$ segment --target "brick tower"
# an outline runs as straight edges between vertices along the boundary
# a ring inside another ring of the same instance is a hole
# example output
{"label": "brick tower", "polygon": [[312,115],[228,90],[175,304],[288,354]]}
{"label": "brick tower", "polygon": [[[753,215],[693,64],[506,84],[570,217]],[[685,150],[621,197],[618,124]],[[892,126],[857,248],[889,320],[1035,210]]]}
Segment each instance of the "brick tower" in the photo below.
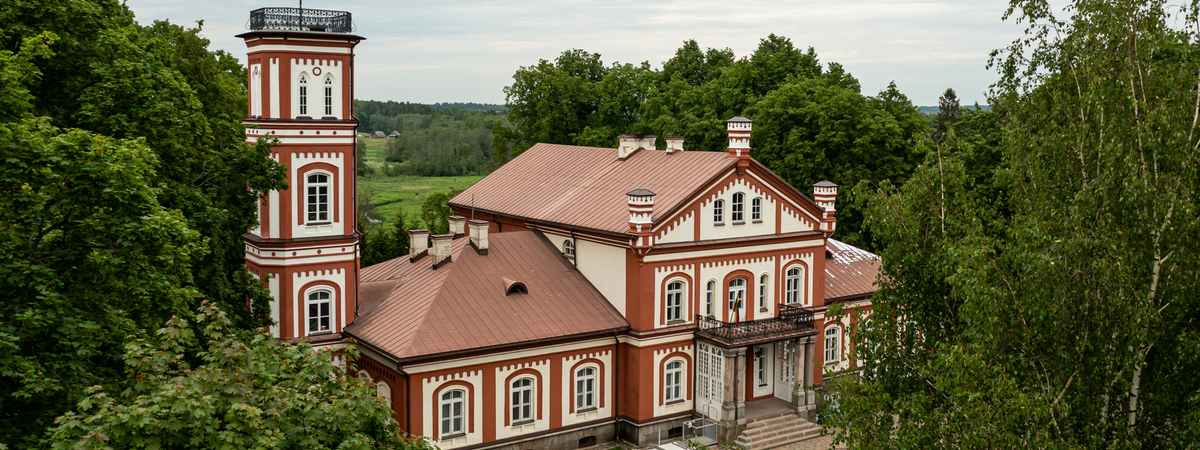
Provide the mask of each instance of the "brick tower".
{"label": "brick tower", "polygon": [[353,115],[354,47],[365,38],[354,35],[350,12],[290,8],[263,8],[250,12],[249,32],[236,36],[244,39],[248,48],[248,116],[245,120],[247,142],[254,143],[259,137],[279,140],[269,156],[287,167],[288,189],[268,193],[259,210],[259,226],[244,235],[247,269],[261,280],[272,294],[271,316],[278,325],[270,328],[275,337],[286,340],[307,337],[316,345],[338,342],[342,328],[354,320],[357,303],[357,273],[360,235],[356,227],[356,138],[358,122]]}

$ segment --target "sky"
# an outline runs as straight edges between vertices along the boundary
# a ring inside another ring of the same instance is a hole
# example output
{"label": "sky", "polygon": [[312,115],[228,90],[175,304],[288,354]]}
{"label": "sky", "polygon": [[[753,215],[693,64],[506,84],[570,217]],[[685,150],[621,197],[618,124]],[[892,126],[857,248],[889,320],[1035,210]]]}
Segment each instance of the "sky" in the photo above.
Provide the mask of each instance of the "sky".
{"label": "sky", "polygon": [[[350,11],[362,41],[356,49],[356,98],[424,103],[447,102],[505,103],[503,88],[511,84],[514,71],[575,48],[601,54],[605,64],[648,61],[659,69],[687,39],[695,39],[702,48],[731,48],[738,58],[751,54],[761,39],[772,33],[790,38],[798,48],[813,47],[822,63],[837,62],[859,80],[864,94],[875,95],[893,81],[917,106],[935,106],[944,89],[954,87],[962,104],[986,103],[988,88],[998,77],[987,65],[990,51],[1004,47],[1023,33],[1022,25],[1002,20],[1007,0],[943,0],[915,1],[880,0],[730,1],[696,0],[681,1],[581,0],[535,1],[454,0],[434,1],[354,1],[308,0],[304,8]],[[250,10],[265,6],[292,6],[296,3],[234,0],[125,0],[143,25],[162,18],[185,26],[204,20],[203,35],[211,40],[211,49],[223,49],[245,61],[245,45],[233,36],[245,32]]]}

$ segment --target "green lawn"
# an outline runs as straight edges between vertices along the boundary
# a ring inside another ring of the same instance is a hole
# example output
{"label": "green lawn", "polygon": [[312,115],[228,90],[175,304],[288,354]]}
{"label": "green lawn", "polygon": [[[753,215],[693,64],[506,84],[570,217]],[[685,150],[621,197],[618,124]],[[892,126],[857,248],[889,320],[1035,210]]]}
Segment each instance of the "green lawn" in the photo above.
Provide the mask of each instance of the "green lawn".
{"label": "green lawn", "polygon": [[374,167],[381,166],[385,158],[386,147],[388,139],[375,139],[371,138],[366,134],[360,134],[360,142],[366,142],[366,151],[365,158],[367,165]]}
{"label": "green lawn", "polygon": [[447,192],[453,189],[464,189],[483,178],[483,176],[433,177],[400,176],[396,177],[371,176],[358,178],[359,196],[364,199],[369,197],[371,202],[376,205],[375,219],[390,221],[400,209],[404,210],[410,220],[417,217],[422,203],[429,194],[435,192]]}

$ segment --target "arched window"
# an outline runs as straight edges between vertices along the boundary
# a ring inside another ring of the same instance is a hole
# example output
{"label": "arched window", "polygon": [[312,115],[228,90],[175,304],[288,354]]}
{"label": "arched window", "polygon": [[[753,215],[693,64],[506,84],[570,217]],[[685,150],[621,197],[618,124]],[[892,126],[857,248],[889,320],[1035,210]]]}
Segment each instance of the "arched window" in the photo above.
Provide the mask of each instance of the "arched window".
{"label": "arched window", "polygon": [[299,88],[299,115],[307,115],[307,76],[301,73],[298,84]]}
{"label": "arched window", "polygon": [[738,322],[745,319],[746,285],[748,281],[744,278],[735,278],[729,282],[729,296],[728,300],[729,314],[729,321]]}
{"label": "arched window", "polygon": [[575,376],[575,407],[576,411],[595,408],[595,387],[596,369],[592,367],[585,367],[576,371]]}
{"label": "arched window", "polygon": [[665,309],[665,317],[667,322],[683,320],[682,315],[682,311],[684,284],[682,281],[672,281],[667,286]]}
{"label": "arched window", "polygon": [[800,303],[800,288],[802,280],[802,270],[798,267],[793,267],[788,269],[786,275],[786,303],[791,304]]}
{"label": "arched window", "polygon": [[767,302],[767,297],[769,290],[768,288],[769,284],[769,278],[767,274],[760,275],[760,281],[758,295],[758,303],[760,308],[766,308]]}
{"label": "arched window", "polygon": [[723,219],[724,205],[723,200],[716,200],[714,203],[714,222],[720,224],[718,223],[723,223]]}
{"label": "arched window", "polygon": [[533,378],[521,378],[513,382],[511,388],[511,423],[517,423],[532,420],[535,407],[533,400],[534,384]]}
{"label": "arched window", "polygon": [[706,315],[711,316],[714,314],[715,295],[716,285],[716,280],[711,280],[707,283],[706,300]]}
{"label": "arched window", "polygon": [[307,220],[310,222],[325,222],[329,220],[329,199],[330,177],[322,173],[315,173],[307,176],[306,184],[307,198]]}
{"label": "arched window", "polygon": [[324,80],[324,115],[329,116],[334,115],[332,114],[333,106],[333,82],[332,75],[327,75]]}
{"label": "arched window", "polygon": [[386,399],[387,405],[391,408],[391,401],[392,397],[390,387],[387,383],[383,381],[379,381],[377,384],[377,395],[378,397]]}
{"label": "arched window", "polygon": [[840,353],[839,342],[840,328],[836,326],[831,326],[826,329],[824,346],[825,350],[825,363],[839,362],[840,358]]}
{"label": "arched window", "polygon": [[572,260],[575,256],[575,247],[574,243],[570,240],[565,240],[563,244],[563,255]]}
{"label": "arched window", "polygon": [[308,295],[307,303],[308,319],[308,334],[331,331],[331,305],[332,295],[331,291],[324,289],[311,291]]}
{"label": "arched window", "polygon": [[733,194],[731,206],[731,220],[736,223],[745,221],[743,213],[744,209],[744,194],[740,192]]}
{"label": "arched window", "polygon": [[682,380],[683,368],[683,362],[676,360],[668,363],[665,368],[664,381],[664,400],[669,403],[675,401],[683,400]]}
{"label": "arched window", "polygon": [[362,370],[356,375],[361,384],[365,387],[369,387],[372,380],[370,375],[366,370]]}
{"label": "arched window", "polygon": [[441,412],[441,436],[450,436],[464,433],[465,391],[460,389],[454,389],[444,392],[441,396],[440,402]]}
{"label": "arched window", "polygon": [[757,197],[752,200],[752,211],[751,209],[752,216],[752,220],[757,221],[761,221],[761,211],[762,197]]}

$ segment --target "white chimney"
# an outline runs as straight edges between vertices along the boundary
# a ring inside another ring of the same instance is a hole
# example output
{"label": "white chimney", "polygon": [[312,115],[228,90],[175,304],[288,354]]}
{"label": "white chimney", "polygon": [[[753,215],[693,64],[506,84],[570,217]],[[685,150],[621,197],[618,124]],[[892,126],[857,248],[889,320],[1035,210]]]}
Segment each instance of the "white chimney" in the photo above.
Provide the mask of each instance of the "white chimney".
{"label": "white chimney", "polygon": [[654,135],[619,135],[618,157],[621,161],[627,158],[634,152],[641,149],[652,150],[656,150],[655,142],[658,136]]}
{"label": "white chimney", "polygon": [[479,255],[486,255],[488,252],[488,236],[489,222],[482,220],[475,219],[468,222],[470,238],[470,242]]}
{"label": "white chimney", "polygon": [[629,232],[634,238],[631,242],[635,249],[647,249],[653,245],[652,230],[653,223],[652,217],[655,193],[645,189],[637,189],[626,194],[629,213]]}
{"label": "white chimney", "polygon": [[422,256],[426,254],[429,245],[428,241],[429,231],[424,229],[409,230],[410,262],[414,261]]}
{"label": "white chimney", "polygon": [[683,145],[684,141],[684,137],[680,136],[668,136],[664,138],[666,142],[666,153],[671,154],[678,151],[680,152],[684,150]]}
{"label": "white chimney", "polygon": [[827,180],[813,184],[813,201],[824,210],[820,222],[820,228],[828,237],[832,235],[836,229],[835,206],[838,186]]}
{"label": "white chimney", "polygon": [[466,219],[464,216],[453,215],[448,218],[449,228],[449,233],[454,235],[454,238],[458,238],[464,236],[465,232],[464,230]]}
{"label": "white chimney", "polygon": [[451,243],[453,238],[453,234],[440,234],[432,236],[432,246],[433,268],[436,269],[446,263],[451,262]]}

